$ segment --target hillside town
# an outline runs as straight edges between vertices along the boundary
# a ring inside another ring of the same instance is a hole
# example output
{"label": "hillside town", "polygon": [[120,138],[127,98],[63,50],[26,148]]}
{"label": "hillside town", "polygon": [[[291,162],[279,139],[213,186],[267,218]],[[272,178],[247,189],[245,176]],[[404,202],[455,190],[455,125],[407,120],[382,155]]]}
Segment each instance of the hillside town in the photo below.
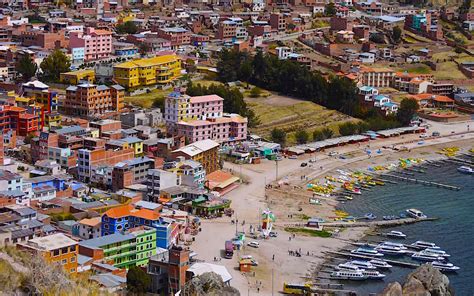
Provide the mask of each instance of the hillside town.
{"label": "hillside town", "polygon": [[[394,159],[416,157],[419,149],[424,158],[437,149],[446,149],[456,143],[464,154],[474,153],[473,139],[474,89],[474,9],[468,0],[443,4],[409,1],[252,0],[120,1],[107,0],[33,1],[2,0],[0,12],[0,262],[14,262],[16,252],[39,258],[44,265],[58,267],[68,280],[82,279],[101,293],[176,295],[272,295],[281,292],[308,296],[316,265],[322,266],[325,248],[342,248],[350,241],[356,242],[368,228],[363,227],[346,230],[344,225],[320,226],[338,211],[336,198],[353,199],[335,192],[328,182],[320,185],[318,179],[341,168],[354,172],[360,168],[383,166]],[[355,295],[340,285],[318,284],[314,295]],[[212,293],[195,286],[212,273],[223,290]],[[36,292],[62,296],[66,290],[59,284]],[[8,285],[5,296],[26,290],[21,283]],[[343,180],[344,193],[360,194]],[[372,175],[366,174],[366,180],[372,187]]]}

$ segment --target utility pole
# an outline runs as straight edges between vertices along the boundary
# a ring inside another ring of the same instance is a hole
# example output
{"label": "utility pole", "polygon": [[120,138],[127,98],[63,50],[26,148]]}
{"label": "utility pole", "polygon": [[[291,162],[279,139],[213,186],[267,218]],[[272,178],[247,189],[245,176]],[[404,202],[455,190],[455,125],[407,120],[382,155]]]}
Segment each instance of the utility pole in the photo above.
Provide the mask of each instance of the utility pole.
{"label": "utility pole", "polygon": [[272,268],[272,296],[274,296],[274,268]]}
{"label": "utility pole", "polygon": [[276,176],[275,181],[279,180],[278,179],[278,160],[275,160],[276,166]]}

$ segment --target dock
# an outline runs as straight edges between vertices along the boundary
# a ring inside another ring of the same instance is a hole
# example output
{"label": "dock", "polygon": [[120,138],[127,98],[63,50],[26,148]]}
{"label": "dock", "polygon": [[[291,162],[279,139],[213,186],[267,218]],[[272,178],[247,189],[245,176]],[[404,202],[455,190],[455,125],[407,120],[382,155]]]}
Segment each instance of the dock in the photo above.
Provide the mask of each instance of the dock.
{"label": "dock", "polygon": [[468,160],[455,157],[451,157],[451,158],[446,159],[443,161],[452,162],[450,163],[465,164],[474,165],[474,162]]}
{"label": "dock", "polygon": [[[335,256],[350,257],[369,260],[374,259],[374,257],[355,254],[354,254],[347,252],[326,251],[322,252],[328,254]],[[392,265],[402,266],[403,267],[416,268],[420,266],[421,265],[417,263],[407,262],[396,260],[387,259],[383,258],[383,260]]]}
{"label": "dock", "polygon": [[405,177],[391,174],[381,174],[382,176],[389,177],[408,182],[416,183],[428,186],[433,186],[446,189],[458,191],[462,189],[460,187],[444,184],[431,181],[422,180],[418,179]]}
{"label": "dock", "polygon": [[416,223],[419,222],[429,221],[433,221],[439,219],[434,217],[428,218],[419,218],[418,219],[412,218],[407,218],[392,220],[373,221],[361,222],[329,222],[321,224],[322,226],[329,227],[369,227],[373,226],[382,227],[388,227],[397,226]]}

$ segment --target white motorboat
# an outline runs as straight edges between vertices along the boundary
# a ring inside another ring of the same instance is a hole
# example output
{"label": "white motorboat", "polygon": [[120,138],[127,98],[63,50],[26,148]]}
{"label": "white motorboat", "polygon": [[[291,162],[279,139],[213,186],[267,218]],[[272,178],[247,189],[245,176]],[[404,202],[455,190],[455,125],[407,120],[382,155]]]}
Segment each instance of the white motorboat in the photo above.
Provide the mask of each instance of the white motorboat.
{"label": "white motorboat", "polygon": [[440,249],[435,243],[423,241],[417,241],[413,243],[412,242],[411,246],[416,248],[423,249],[429,248],[432,249]]}
{"label": "white motorboat", "polygon": [[403,238],[403,239],[407,237],[407,235],[400,231],[391,231],[387,233],[386,232],[386,236],[397,238]]}
{"label": "white motorboat", "polygon": [[421,252],[428,254],[444,257],[450,257],[450,256],[446,251],[439,249],[428,248],[424,250]]}
{"label": "white motorboat", "polygon": [[381,246],[377,246],[376,249],[378,252],[389,255],[404,255],[406,252],[406,250],[404,250],[398,247],[392,246],[383,245]]}
{"label": "white motorboat", "polygon": [[385,241],[381,243],[380,242],[379,246],[388,246],[400,248],[402,250],[406,250],[407,248],[404,244],[387,241]]}
{"label": "white motorboat", "polygon": [[362,270],[362,273],[363,275],[368,277],[368,279],[383,279],[385,276],[386,275],[379,272],[380,271],[372,270]]}
{"label": "white motorboat", "polygon": [[368,279],[368,276],[364,275],[361,270],[355,271],[348,271],[342,270],[340,271],[336,271],[331,273],[330,276],[332,278],[342,280],[364,280]]}
{"label": "white motorboat", "polygon": [[421,261],[440,261],[444,260],[444,258],[440,256],[427,254],[422,252],[416,252],[410,257],[413,259]]}
{"label": "white motorboat", "polygon": [[462,173],[469,174],[474,174],[474,168],[472,168],[468,166],[462,166],[456,169],[458,170],[458,171]]}
{"label": "white motorboat", "polygon": [[354,271],[358,271],[360,270],[358,266],[354,265],[350,262],[346,262],[346,263],[339,264],[336,268],[337,270]]}
{"label": "white motorboat", "polygon": [[358,267],[359,269],[372,270],[376,269],[376,266],[375,266],[371,263],[368,261],[356,260],[351,261],[349,262],[354,266]]}
{"label": "white motorboat", "polygon": [[352,254],[354,254],[368,256],[375,256],[380,257],[384,255],[376,250],[377,249],[365,247],[361,247],[359,248],[351,251]]}
{"label": "white motorboat", "polygon": [[413,218],[418,219],[423,218],[427,218],[427,216],[421,211],[417,209],[411,208],[406,210],[407,215]]}
{"label": "white motorboat", "polygon": [[451,263],[447,263],[436,261],[431,262],[432,266],[436,268],[441,270],[442,271],[456,271],[460,269],[460,267],[456,266]]}
{"label": "white motorboat", "polygon": [[385,261],[383,260],[373,259],[368,262],[370,263],[377,268],[381,268],[385,269],[392,268],[393,266],[389,264]]}

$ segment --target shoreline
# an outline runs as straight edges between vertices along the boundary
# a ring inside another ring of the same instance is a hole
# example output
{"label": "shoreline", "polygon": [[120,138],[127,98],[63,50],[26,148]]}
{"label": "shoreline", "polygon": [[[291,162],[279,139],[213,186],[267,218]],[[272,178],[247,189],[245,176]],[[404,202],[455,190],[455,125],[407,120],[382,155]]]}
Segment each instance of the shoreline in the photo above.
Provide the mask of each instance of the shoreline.
{"label": "shoreline", "polygon": [[[326,266],[331,265],[337,257],[336,253],[353,246],[354,243],[366,242],[368,237],[375,236],[379,236],[382,234],[381,230],[396,227],[397,225],[390,226],[377,225],[375,222],[380,222],[384,220],[377,220],[364,231],[362,235],[355,240],[341,248],[327,252],[328,254],[332,253],[334,255],[328,258],[313,272],[313,277],[316,278],[320,272],[327,273],[322,270]],[[435,153],[433,155],[429,155],[429,157],[425,157],[423,162],[410,166],[410,168],[415,168],[423,166],[427,160],[438,165],[442,165],[444,160],[450,159],[443,154]],[[456,144],[463,146],[458,153],[470,153],[466,151],[473,147],[469,145],[469,141],[465,139],[454,141],[449,143],[451,147],[456,147]],[[383,178],[384,173],[404,171],[397,167],[396,169],[390,170],[384,170],[381,172],[369,172],[375,178]],[[426,218],[426,221],[434,221],[440,219],[439,217]],[[411,156],[411,158],[419,158],[421,153],[419,152],[415,155]],[[320,284],[334,283],[331,279],[330,281],[326,282]],[[445,146],[440,144],[430,145],[433,146]],[[335,209],[339,209],[339,201]],[[350,227],[348,223],[347,228],[351,229],[355,226]],[[399,183],[405,183],[405,181],[396,181]],[[389,163],[384,163],[383,166],[389,165]],[[368,173],[368,169],[362,172]],[[424,220],[416,222],[426,222]],[[394,221],[398,221],[401,219],[393,220]],[[418,148],[425,148],[426,146]],[[400,225],[406,225],[404,223]],[[358,171],[357,169],[353,171]]]}

